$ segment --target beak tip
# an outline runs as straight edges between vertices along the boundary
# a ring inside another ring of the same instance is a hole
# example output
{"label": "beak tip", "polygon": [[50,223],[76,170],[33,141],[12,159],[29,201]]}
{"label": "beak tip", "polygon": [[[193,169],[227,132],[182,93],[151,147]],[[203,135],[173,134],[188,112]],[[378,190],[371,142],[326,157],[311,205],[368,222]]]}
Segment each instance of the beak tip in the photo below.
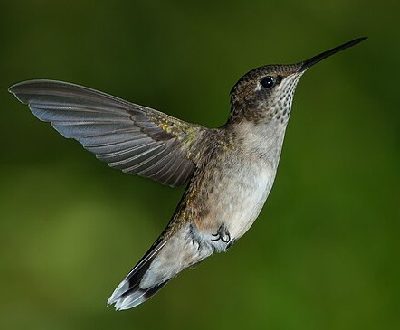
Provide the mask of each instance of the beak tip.
{"label": "beak tip", "polygon": [[332,49],[330,49],[302,62],[298,71],[300,72],[306,70],[310,67],[322,60],[338,52],[354,46],[360,42],[368,39],[368,37],[364,36],[349,41]]}

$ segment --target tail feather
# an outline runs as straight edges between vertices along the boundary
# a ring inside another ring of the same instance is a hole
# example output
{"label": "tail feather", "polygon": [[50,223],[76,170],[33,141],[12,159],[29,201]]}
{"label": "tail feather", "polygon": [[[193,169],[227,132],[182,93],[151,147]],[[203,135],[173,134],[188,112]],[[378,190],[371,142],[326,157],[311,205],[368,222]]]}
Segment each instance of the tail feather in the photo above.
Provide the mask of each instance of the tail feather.
{"label": "tail feather", "polygon": [[[130,289],[123,294],[116,298],[114,304],[116,310],[123,310],[138,306],[153,296],[160,289],[165,285],[167,281],[159,284],[151,288],[145,289],[138,288],[138,287]],[[125,280],[120,283],[127,282]]]}
{"label": "tail feather", "polygon": [[195,236],[193,232],[193,228],[190,224],[186,224],[165,240],[160,238],[131,271],[123,281],[119,285],[109,299],[108,303],[114,305],[117,310],[122,310],[137,306],[151,297],[171,279],[184,269],[197,263],[209,256],[214,252],[214,248],[200,237]]}
{"label": "tail feather", "polygon": [[165,285],[167,280],[150,287],[141,287],[142,280],[158,253],[163,247],[164,243],[160,242],[156,242],[145,255],[120,283],[108,300],[108,305],[113,305],[118,310],[123,310],[138,306],[139,305],[151,297],[160,289]]}

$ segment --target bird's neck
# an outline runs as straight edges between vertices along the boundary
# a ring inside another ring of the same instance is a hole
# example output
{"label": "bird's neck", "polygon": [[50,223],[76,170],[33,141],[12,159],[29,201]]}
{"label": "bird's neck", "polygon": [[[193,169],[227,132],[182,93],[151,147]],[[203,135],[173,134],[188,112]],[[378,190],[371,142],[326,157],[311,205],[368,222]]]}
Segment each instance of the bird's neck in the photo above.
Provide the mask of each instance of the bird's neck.
{"label": "bird's neck", "polygon": [[235,140],[242,150],[250,155],[258,157],[267,161],[276,168],[278,165],[282,146],[287,125],[287,121],[282,122],[280,119],[272,118],[268,122],[256,123],[251,121],[243,120],[226,128],[233,134]]}

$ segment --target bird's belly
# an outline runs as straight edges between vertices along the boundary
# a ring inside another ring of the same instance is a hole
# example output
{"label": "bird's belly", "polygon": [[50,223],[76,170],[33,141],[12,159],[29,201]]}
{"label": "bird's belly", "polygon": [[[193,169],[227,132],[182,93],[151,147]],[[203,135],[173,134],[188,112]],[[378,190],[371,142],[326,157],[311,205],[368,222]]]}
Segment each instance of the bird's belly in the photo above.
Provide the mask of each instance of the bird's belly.
{"label": "bird's belly", "polygon": [[218,189],[214,194],[212,211],[210,215],[213,221],[224,224],[228,230],[232,239],[238,239],[247,231],[258,216],[268,196],[276,174],[276,170],[264,164],[258,164],[251,167],[243,167],[236,169],[236,171],[230,175],[223,176],[218,184]]}

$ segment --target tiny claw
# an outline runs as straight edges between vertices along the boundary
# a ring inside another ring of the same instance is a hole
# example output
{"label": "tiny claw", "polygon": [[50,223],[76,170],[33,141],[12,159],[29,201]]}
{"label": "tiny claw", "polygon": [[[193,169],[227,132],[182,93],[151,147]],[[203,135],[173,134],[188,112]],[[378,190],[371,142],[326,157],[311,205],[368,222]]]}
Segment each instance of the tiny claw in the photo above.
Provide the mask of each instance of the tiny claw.
{"label": "tiny claw", "polygon": [[195,229],[192,223],[191,225],[190,223],[188,236],[194,246],[197,244],[197,251],[200,251],[202,247],[202,245],[201,240],[199,240],[195,233]]}
{"label": "tiny claw", "polygon": [[225,232],[227,239],[228,240],[224,240],[224,237],[221,237],[221,240],[226,243],[230,242],[231,241],[231,237],[229,232],[227,231]]}
{"label": "tiny claw", "polygon": [[220,240],[225,243],[229,243],[231,240],[231,236],[229,232],[225,227],[224,225],[221,225],[218,230],[217,233],[211,235],[217,238],[213,239],[211,240],[213,241],[218,241]]}

